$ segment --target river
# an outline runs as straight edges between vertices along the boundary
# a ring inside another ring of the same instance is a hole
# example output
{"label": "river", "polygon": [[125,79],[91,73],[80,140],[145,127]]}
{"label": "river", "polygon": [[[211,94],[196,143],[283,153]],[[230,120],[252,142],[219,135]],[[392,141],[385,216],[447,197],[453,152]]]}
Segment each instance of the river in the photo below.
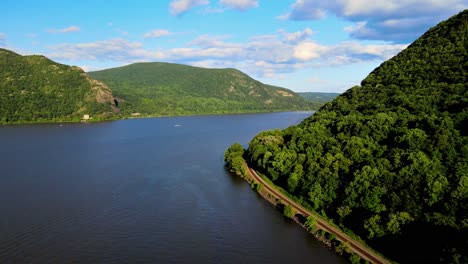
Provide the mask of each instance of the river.
{"label": "river", "polygon": [[306,263],[345,263],[344,259],[336,255],[292,221],[285,218],[267,202],[253,191],[246,182],[228,173],[223,166],[223,155],[226,148],[235,141],[245,145],[261,130],[288,127],[311,115],[311,112],[287,112],[281,113],[203,116],[134,119],[97,123],[0,126],[0,263]]}

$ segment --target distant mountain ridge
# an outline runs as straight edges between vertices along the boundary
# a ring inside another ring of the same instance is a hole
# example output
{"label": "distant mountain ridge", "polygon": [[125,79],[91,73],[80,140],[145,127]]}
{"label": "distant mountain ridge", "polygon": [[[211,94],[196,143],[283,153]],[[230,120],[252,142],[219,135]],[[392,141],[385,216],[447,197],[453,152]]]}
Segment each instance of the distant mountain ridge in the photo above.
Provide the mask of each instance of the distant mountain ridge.
{"label": "distant mountain ridge", "polygon": [[313,104],[314,109],[318,109],[321,107],[326,103],[331,101],[341,94],[340,93],[336,93],[316,92],[298,92],[297,94]]}
{"label": "distant mountain ridge", "polygon": [[92,72],[88,72],[90,76],[107,84],[122,103],[120,105],[122,111],[127,114],[138,112],[144,114],[157,115],[203,114],[290,110],[304,110],[311,109],[311,105],[291,90],[264,84],[253,79],[241,71],[234,69],[210,69],[178,64],[155,62],[149,63],[137,63],[121,67]]}
{"label": "distant mountain ridge", "polygon": [[5,123],[37,122],[46,121],[79,121],[84,114],[96,118],[109,118],[119,111],[115,104],[111,90],[104,83],[91,79],[81,68],[60,64],[52,61],[43,56],[36,55],[28,56],[22,56],[6,49],[0,49],[0,124]]}
{"label": "distant mountain ridge", "polygon": [[0,124],[39,122],[79,121],[86,114],[97,120],[122,117],[137,113],[144,115],[174,115],[228,113],[292,110],[309,110],[313,108],[313,103],[307,101],[288,89],[264,84],[235,69],[208,69],[177,64],[163,63],[140,63],[96,72],[86,73],[78,67],[59,64],[41,55],[22,56],[6,49],[0,49]]}

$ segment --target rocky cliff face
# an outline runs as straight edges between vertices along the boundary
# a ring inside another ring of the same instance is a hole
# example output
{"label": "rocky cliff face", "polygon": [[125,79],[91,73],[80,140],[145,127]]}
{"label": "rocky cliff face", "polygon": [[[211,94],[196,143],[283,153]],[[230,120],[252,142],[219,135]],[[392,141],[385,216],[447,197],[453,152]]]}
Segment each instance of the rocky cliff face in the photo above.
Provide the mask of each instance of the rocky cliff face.
{"label": "rocky cliff face", "polygon": [[92,102],[96,102],[100,104],[110,105],[110,111],[114,113],[120,113],[120,109],[118,107],[118,99],[114,97],[111,89],[104,83],[97,80],[93,79],[80,68],[76,67],[78,69],[82,71],[82,75],[90,84],[91,88],[86,97],[86,100]]}

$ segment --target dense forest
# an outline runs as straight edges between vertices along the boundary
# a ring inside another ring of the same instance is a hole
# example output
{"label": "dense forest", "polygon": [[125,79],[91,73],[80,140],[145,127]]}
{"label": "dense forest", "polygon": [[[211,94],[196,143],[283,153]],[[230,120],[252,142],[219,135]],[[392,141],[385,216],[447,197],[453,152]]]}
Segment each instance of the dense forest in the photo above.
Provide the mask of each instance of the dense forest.
{"label": "dense forest", "polygon": [[353,87],[323,107],[315,114],[298,125],[286,129],[262,132],[253,139],[244,155],[251,166],[268,175],[274,183],[286,189],[306,206],[313,209],[343,228],[359,236],[376,249],[397,262],[410,263],[444,262],[459,263],[468,263],[468,9],[431,29],[398,55],[380,65],[363,80],[360,86]]}
{"label": "dense forest", "polygon": [[0,49],[0,124],[11,123],[51,121],[77,121],[85,114],[101,118],[112,117],[117,110],[110,88],[101,83],[91,79],[82,69],[56,63],[42,56],[23,56],[4,49]]}
{"label": "dense forest", "polygon": [[154,63],[138,63],[127,66],[88,73],[94,78],[107,84],[121,103],[120,107],[123,113],[129,114],[137,112],[142,114],[155,115],[170,115],[193,114],[249,112],[291,110],[311,110],[313,104],[305,100],[290,90],[282,88],[264,84],[235,69],[208,69],[178,64],[153,62]]}

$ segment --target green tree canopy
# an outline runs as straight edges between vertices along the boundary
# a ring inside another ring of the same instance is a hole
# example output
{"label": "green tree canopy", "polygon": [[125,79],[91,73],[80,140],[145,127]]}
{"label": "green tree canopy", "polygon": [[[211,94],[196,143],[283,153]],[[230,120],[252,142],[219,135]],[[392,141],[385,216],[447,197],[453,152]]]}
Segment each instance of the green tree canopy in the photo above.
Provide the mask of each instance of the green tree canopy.
{"label": "green tree canopy", "polygon": [[[350,229],[393,260],[404,262],[431,262],[440,260],[468,262],[468,33],[468,9],[431,29],[399,54],[376,68],[357,86],[351,88],[298,125],[282,130],[261,132],[251,140],[245,157],[252,165],[270,177],[273,182],[287,190],[300,201],[331,218],[336,223]],[[402,254],[410,249],[410,254]]]}

